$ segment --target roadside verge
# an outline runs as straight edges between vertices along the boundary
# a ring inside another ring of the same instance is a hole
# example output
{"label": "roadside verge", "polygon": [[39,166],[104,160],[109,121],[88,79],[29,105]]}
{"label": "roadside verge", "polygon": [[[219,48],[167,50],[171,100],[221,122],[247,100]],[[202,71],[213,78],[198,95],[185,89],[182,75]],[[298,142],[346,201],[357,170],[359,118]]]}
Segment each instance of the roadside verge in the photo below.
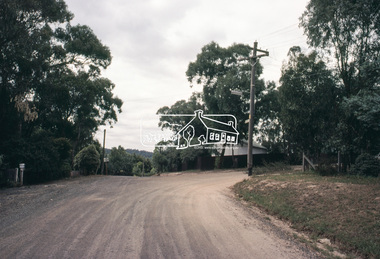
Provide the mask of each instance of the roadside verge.
{"label": "roadside verge", "polygon": [[350,256],[356,257],[361,256],[371,258],[380,258],[380,180],[376,178],[365,178],[342,176],[324,177],[312,172],[295,172],[290,170],[254,176],[235,185],[233,189],[238,198],[245,201],[249,205],[257,206],[266,212],[290,223],[293,228],[309,237],[299,236],[306,242],[325,253],[326,256],[345,257],[339,250]]}

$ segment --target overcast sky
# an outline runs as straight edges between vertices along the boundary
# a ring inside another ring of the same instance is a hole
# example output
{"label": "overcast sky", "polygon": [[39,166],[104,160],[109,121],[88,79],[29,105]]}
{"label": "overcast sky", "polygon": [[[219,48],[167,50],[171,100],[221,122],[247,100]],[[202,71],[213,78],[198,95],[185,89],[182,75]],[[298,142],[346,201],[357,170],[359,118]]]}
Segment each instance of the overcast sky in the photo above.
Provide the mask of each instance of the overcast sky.
{"label": "overcast sky", "polygon": [[[122,113],[118,115],[118,122],[111,128],[107,126],[106,148],[116,147],[120,145],[126,148],[152,151],[155,147],[141,145],[141,129],[145,130],[158,131],[156,111],[163,106],[170,106],[179,100],[188,99],[193,91],[201,91],[200,87],[191,88],[185,74],[188,64],[196,59],[196,55],[201,52],[201,48],[213,40],[224,48],[236,43],[253,45],[253,41],[258,41],[258,48],[270,51],[270,56],[260,59],[265,69],[262,77],[266,81],[278,81],[282,64],[290,47],[297,45],[306,48],[306,39],[298,25],[299,19],[306,7],[308,0],[294,0],[290,1],[276,0],[164,0],[65,0],[69,9],[75,16],[72,24],[88,25],[103,43],[110,48],[113,58],[112,65],[102,74],[116,84],[114,94],[123,100]],[[103,127],[96,136],[102,144]]]}

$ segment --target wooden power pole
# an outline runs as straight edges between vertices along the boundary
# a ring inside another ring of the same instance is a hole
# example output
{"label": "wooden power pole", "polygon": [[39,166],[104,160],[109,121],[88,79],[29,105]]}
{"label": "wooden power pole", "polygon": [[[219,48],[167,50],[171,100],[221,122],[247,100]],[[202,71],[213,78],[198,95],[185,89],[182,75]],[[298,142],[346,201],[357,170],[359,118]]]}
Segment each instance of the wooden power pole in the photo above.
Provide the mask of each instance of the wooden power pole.
{"label": "wooden power pole", "polygon": [[104,129],[103,145],[102,155],[101,162],[101,175],[103,175],[104,171],[104,166],[105,150],[105,143],[106,133],[106,129]]}
{"label": "wooden power pole", "polygon": [[[250,176],[252,175],[253,159],[253,153],[252,155],[253,147],[253,121],[255,110],[255,76],[256,64],[259,58],[263,56],[269,56],[269,52],[263,50],[257,49],[258,44],[256,40],[254,43],[253,52],[253,57],[251,58],[252,66],[251,76],[250,95],[250,101],[249,122],[249,132],[247,156],[247,163],[248,175]],[[257,52],[260,52],[264,54],[257,55]]]}

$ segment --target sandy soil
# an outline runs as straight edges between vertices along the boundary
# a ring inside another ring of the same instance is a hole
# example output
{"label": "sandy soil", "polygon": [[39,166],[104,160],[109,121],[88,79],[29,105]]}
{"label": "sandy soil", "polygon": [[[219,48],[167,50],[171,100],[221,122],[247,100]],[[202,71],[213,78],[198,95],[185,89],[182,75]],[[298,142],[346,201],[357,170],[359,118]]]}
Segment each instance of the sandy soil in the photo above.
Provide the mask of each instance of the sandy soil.
{"label": "sandy soil", "polygon": [[318,254],[293,239],[291,231],[285,226],[255,209],[248,209],[235,199],[229,187],[247,177],[243,172],[224,171],[219,173],[185,174],[145,178],[114,176],[95,176],[55,182],[50,184],[0,190],[0,258],[319,258]]}

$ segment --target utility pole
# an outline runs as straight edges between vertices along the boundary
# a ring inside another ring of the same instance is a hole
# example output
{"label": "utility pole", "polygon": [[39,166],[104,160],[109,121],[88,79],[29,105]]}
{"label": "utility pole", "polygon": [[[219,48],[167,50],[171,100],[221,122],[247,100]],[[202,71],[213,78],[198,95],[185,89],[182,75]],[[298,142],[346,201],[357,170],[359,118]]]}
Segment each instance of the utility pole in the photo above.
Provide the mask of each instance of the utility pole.
{"label": "utility pole", "polygon": [[101,163],[101,175],[103,175],[104,171],[104,165],[105,149],[105,143],[106,133],[106,129],[104,129],[104,133],[103,144],[103,149]]}
{"label": "utility pole", "polygon": [[[252,66],[251,76],[250,95],[250,102],[249,123],[249,132],[247,156],[247,163],[248,175],[251,176],[252,174],[253,160],[253,156],[252,152],[253,148],[253,121],[255,110],[255,70],[256,64],[259,58],[263,56],[269,56],[269,52],[263,50],[257,49],[257,45],[258,45],[257,41],[254,42],[253,53],[253,57],[251,58]],[[257,55],[257,52],[260,52],[264,54]]]}

